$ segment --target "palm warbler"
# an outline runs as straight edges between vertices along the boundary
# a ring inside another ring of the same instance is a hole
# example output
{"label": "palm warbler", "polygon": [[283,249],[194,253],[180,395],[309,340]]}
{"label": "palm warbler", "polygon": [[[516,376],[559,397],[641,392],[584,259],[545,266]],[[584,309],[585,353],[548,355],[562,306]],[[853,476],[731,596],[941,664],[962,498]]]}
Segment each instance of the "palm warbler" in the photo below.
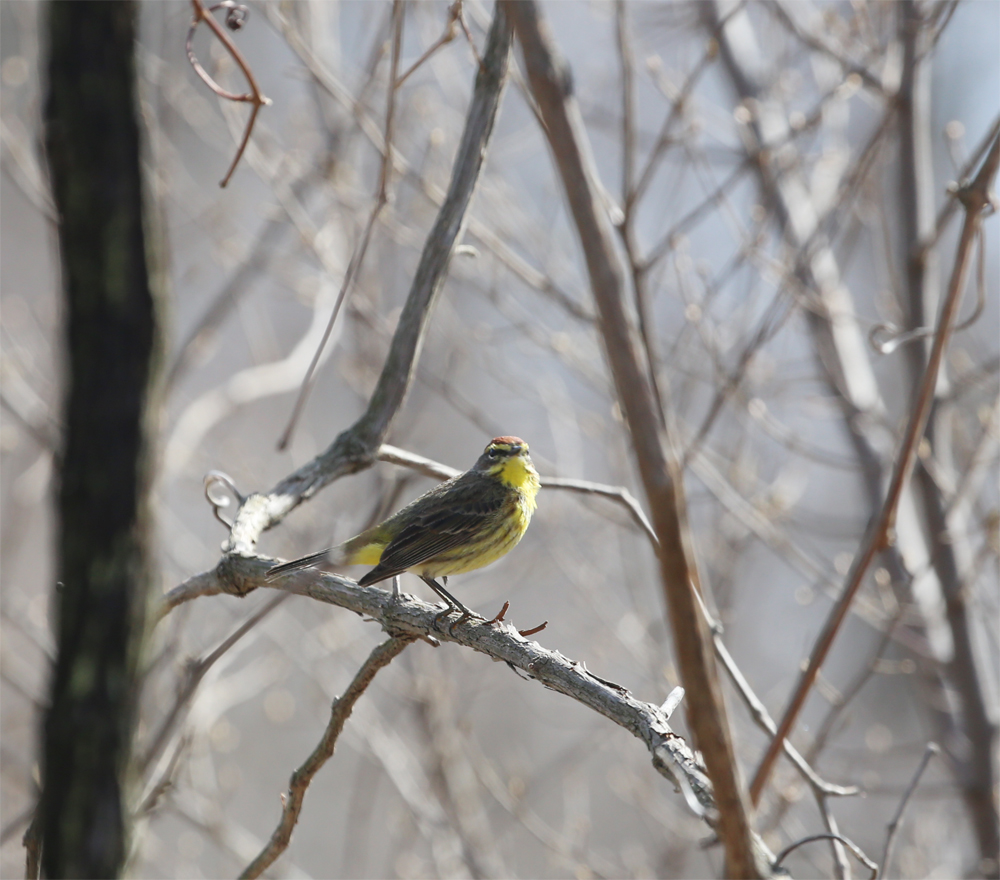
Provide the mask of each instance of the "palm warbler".
{"label": "palm warbler", "polygon": [[431,489],[379,524],[340,545],[269,569],[268,578],[295,570],[312,567],[332,568],[355,564],[376,566],[357,581],[362,587],[374,584],[407,571],[413,571],[449,605],[436,620],[458,610],[462,614],[453,626],[475,615],[436,580],[478,569],[502,557],[518,543],[530,523],[540,482],[524,441],[511,435],[494,438],[470,470]]}

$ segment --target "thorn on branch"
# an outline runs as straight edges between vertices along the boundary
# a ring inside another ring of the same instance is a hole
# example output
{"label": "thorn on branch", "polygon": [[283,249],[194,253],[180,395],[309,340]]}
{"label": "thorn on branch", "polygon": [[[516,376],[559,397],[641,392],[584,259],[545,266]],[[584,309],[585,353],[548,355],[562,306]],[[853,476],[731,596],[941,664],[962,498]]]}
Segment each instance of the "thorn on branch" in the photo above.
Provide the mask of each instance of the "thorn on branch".
{"label": "thorn on branch", "polygon": [[510,606],[510,601],[505,601],[502,607],[495,617],[488,621],[486,621],[486,625],[489,626],[504,622],[505,615]]}
{"label": "thorn on branch", "polygon": [[[505,601],[503,606],[496,616],[492,620],[485,621],[485,625],[490,626],[505,622],[505,616],[510,606],[510,601]],[[547,627],[548,621],[544,621],[543,623],[532,628],[524,630],[517,630],[518,634],[523,637],[535,634],[542,631]]]}

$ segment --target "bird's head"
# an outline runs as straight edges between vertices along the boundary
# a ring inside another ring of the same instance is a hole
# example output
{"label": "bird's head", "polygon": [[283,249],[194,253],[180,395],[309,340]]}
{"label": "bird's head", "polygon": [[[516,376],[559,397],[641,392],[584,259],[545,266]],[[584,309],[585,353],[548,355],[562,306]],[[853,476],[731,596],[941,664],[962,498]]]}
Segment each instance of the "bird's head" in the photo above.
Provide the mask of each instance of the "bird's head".
{"label": "bird's head", "polygon": [[537,489],[538,477],[530,458],[528,444],[516,436],[502,436],[493,439],[475,465],[475,469],[500,478],[505,482],[518,488],[527,489],[531,483]]}

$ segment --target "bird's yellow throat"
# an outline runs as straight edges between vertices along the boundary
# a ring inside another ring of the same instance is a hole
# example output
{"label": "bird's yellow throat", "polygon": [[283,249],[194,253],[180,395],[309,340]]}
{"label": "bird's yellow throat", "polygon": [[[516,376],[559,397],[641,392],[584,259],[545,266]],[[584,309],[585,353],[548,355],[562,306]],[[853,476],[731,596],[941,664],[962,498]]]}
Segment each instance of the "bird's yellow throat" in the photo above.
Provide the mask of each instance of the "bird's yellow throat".
{"label": "bird's yellow throat", "polygon": [[535,506],[535,497],[540,485],[537,472],[520,456],[515,456],[506,461],[499,473],[500,478],[504,483],[521,491],[525,494],[532,510]]}

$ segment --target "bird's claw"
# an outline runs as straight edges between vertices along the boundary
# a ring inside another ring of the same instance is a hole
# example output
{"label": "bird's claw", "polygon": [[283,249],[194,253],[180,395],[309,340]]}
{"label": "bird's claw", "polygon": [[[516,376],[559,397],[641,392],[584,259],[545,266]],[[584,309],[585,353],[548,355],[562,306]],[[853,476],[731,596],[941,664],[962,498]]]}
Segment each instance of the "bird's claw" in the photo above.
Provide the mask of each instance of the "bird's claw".
{"label": "bird's claw", "polygon": [[[471,619],[486,620],[482,616],[464,608],[459,608],[447,607],[434,617],[434,624],[435,628],[442,631],[446,631],[449,637],[454,637],[454,631],[456,627]],[[442,630],[441,625],[442,621],[455,611],[461,612],[459,617],[448,625],[447,630]]]}

